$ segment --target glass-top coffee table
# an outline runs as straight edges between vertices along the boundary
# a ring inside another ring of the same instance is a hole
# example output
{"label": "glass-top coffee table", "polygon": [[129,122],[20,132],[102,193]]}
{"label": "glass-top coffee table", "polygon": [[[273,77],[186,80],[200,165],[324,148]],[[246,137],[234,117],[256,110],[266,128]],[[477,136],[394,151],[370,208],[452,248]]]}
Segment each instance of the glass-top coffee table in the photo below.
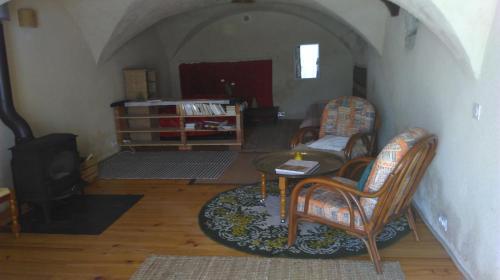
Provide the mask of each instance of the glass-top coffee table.
{"label": "glass-top coffee table", "polygon": [[[344,161],[342,158],[331,153],[316,151],[282,151],[278,152],[274,152],[263,155],[257,158],[253,162],[254,166],[261,174],[261,187],[262,201],[265,201],[266,195],[266,175],[276,175],[279,179],[280,201],[280,214],[281,222],[285,223],[286,213],[286,193],[287,179],[299,179],[330,174],[338,170],[343,165]],[[303,160],[315,161],[319,162],[319,168],[309,174],[299,175],[277,174],[274,169],[289,160],[294,158],[296,152],[300,152]]]}

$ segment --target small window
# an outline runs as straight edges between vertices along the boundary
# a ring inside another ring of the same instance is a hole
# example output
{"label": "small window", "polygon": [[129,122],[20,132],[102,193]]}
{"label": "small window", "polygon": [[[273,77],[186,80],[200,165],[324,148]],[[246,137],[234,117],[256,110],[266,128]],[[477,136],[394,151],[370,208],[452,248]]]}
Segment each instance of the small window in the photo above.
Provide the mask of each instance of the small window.
{"label": "small window", "polygon": [[319,44],[302,44],[297,47],[296,52],[296,77],[299,79],[314,79],[318,77],[319,71]]}

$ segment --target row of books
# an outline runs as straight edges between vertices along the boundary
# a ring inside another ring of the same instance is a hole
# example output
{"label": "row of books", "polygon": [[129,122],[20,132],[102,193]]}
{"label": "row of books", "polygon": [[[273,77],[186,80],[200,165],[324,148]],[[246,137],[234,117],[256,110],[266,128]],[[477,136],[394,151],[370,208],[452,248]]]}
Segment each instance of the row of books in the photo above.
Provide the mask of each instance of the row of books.
{"label": "row of books", "polygon": [[234,130],[236,129],[235,125],[231,125],[226,121],[221,122],[215,121],[201,121],[203,122],[189,123],[185,123],[185,129],[188,130],[193,130],[197,129],[199,130],[203,129],[216,130],[222,131],[223,130]]}
{"label": "row of books", "polygon": [[185,129],[189,130],[193,130],[196,129],[196,123],[185,123]]}
{"label": "row of books", "polygon": [[229,106],[230,105],[226,106],[226,111],[228,115],[235,115],[236,113],[236,106],[231,106],[233,105]]}
{"label": "row of books", "polygon": [[298,160],[292,159],[291,159],[276,168],[275,169],[276,174],[291,175],[301,175],[310,174],[316,171],[319,167],[319,162],[315,161]]}
{"label": "row of books", "polygon": [[181,110],[183,110],[184,115],[192,115],[213,116],[226,115],[228,114],[224,108],[221,104],[205,103],[197,103],[195,104],[187,103],[185,104],[181,104],[179,105]]}

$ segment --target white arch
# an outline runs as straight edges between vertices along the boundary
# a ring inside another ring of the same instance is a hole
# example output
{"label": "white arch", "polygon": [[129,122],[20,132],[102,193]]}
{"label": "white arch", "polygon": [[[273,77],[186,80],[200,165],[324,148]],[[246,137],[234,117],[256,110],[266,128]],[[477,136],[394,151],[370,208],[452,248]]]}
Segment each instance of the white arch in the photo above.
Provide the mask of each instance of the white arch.
{"label": "white arch", "polygon": [[59,0],[70,14],[76,23],[80,28],[89,46],[96,61],[101,55],[104,47],[109,41],[116,27],[125,15],[129,6],[134,0],[110,0],[92,1],[70,0]]}
{"label": "white arch", "polygon": [[480,76],[486,48],[493,22],[497,4],[497,0],[465,1],[431,0],[390,0],[408,11],[416,17],[428,27],[452,52],[461,61],[471,70],[476,78]]}

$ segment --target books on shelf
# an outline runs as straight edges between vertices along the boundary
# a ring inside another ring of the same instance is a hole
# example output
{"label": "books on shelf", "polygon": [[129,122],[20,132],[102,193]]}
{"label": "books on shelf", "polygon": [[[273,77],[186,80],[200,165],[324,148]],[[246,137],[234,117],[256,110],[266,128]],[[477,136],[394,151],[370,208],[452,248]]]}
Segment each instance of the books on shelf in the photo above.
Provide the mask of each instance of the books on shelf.
{"label": "books on shelf", "polygon": [[221,116],[226,115],[226,111],[222,105],[221,104],[209,103],[182,103],[184,104],[179,104],[181,110],[183,111],[184,115],[193,116]]}
{"label": "books on shelf", "polygon": [[275,169],[276,174],[291,175],[302,175],[309,174],[313,172],[318,168],[319,168],[319,162],[315,161],[298,160],[292,159],[279,166]]}
{"label": "books on shelf", "polygon": [[236,126],[234,125],[222,125],[217,129],[222,130],[236,130]]}
{"label": "books on shelf", "polygon": [[205,129],[212,129],[217,130],[222,124],[223,123],[227,123],[227,122],[209,121],[206,120],[202,122],[202,128]]}
{"label": "books on shelf", "polygon": [[196,127],[196,123],[185,123],[185,129],[188,130],[194,130]]}
{"label": "books on shelf", "polygon": [[227,105],[229,106],[226,106],[226,113],[229,115],[236,115],[236,106],[231,105]]}

